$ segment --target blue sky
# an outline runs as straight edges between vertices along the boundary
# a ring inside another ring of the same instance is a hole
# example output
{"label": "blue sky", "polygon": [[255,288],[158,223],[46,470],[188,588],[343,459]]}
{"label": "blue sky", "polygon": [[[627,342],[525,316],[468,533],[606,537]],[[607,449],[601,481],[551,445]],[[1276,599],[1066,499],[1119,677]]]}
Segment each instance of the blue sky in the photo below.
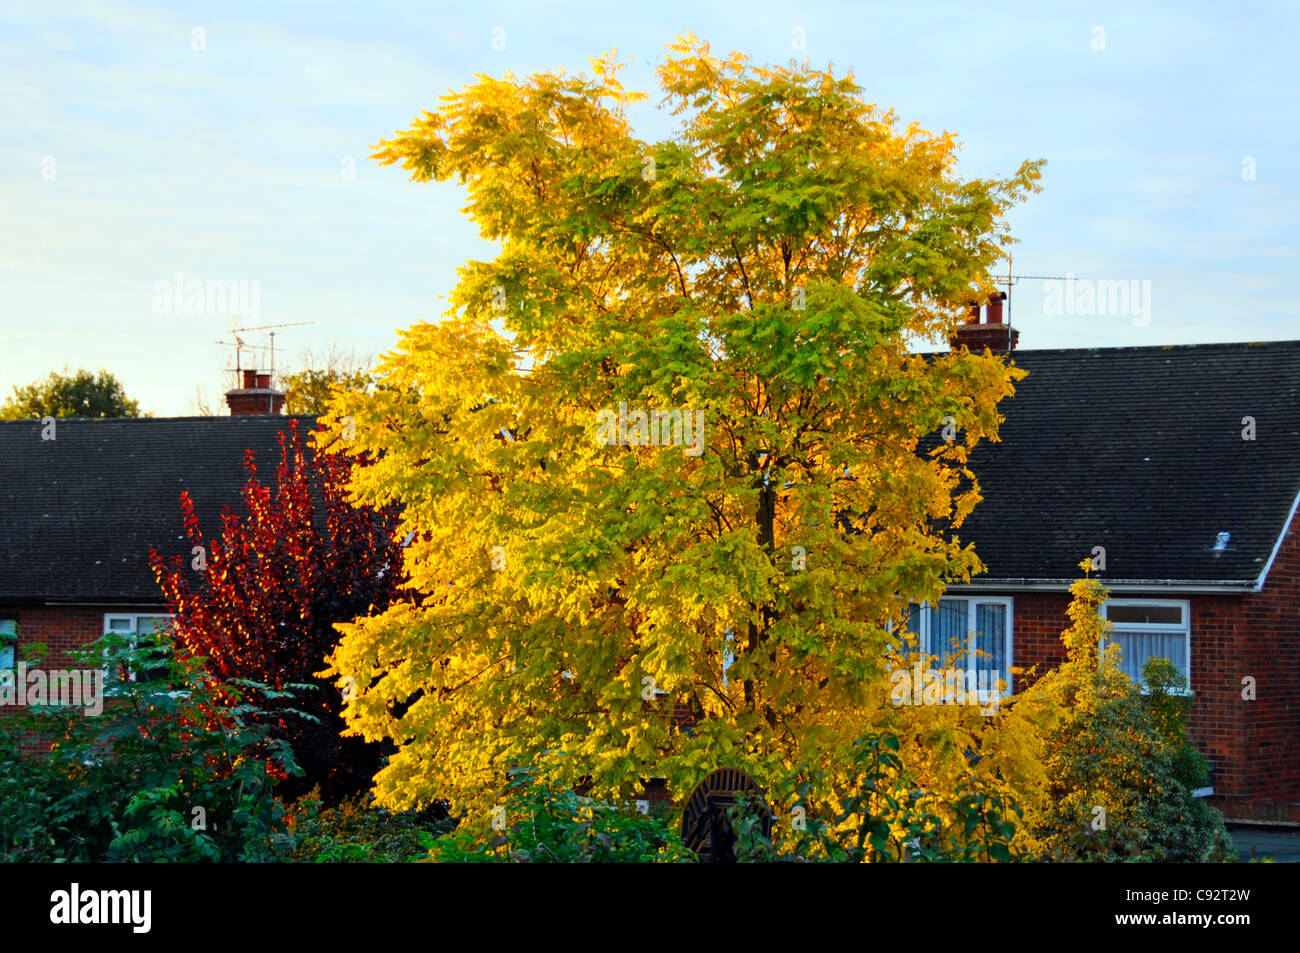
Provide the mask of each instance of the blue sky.
{"label": "blue sky", "polygon": [[[764,63],[801,59],[853,69],[868,98],[933,131],[952,130],[963,143],[960,171],[966,176],[1009,175],[1026,158],[1045,158],[1044,191],[1012,213],[1016,273],[1148,282],[1146,321],[1116,314],[1051,314],[1041,281],[1016,284],[1010,306],[1022,349],[1300,338],[1293,224],[1300,218],[1299,8],[1287,5],[1159,4],[1043,4],[656,3],[100,3],[68,5],[40,0],[0,10],[0,392],[67,365],[111,369],[149,412],[190,414],[195,386],[220,394],[230,317],[155,313],[154,283],[175,279],[259,282],[259,323],[316,322],[282,331],[277,342],[290,364],[303,346],[385,351],[399,328],[441,316],[459,263],[492,255],[460,210],[465,197],[455,184],[418,184],[367,159],[373,145],[479,74],[586,68],[586,58],[614,48],[631,62],[624,81],[653,95],[633,113],[638,135],[649,140],[671,135],[676,121],[656,111],[652,69],[669,41],[686,31]],[[504,29],[505,50],[492,48],[496,27]]]}

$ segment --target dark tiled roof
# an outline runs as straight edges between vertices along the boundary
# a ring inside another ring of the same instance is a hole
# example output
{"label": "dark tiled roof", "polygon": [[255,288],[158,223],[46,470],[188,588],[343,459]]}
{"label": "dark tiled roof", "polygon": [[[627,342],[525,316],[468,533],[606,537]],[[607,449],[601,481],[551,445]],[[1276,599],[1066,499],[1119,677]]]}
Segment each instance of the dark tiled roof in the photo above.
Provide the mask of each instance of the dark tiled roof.
{"label": "dark tiled roof", "polygon": [[[985,496],[958,535],[973,542],[988,571],[976,580],[1068,580],[1078,577],[1078,561],[1104,545],[1108,562],[1102,580],[1255,581],[1267,562],[1300,487],[1300,342],[1012,352],[1015,363],[1030,372],[1002,407],[1002,442],[981,444],[970,460]],[[262,476],[270,480],[279,457],[277,437],[293,418],[275,416],[60,421],[55,441],[41,441],[39,422],[0,422],[0,601],[158,603],[159,594],[147,562],[149,548],[187,554],[178,500],[182,489],[192,494],[205,536],[216,535],[221,508],[240,505],[244,449],[254,448]],[[1244,416],[1256,418],[1257,440],[1242,440]],[[1230,533],[1227,551],[1212,551],[1218,532]],[[305,432],[312,418],[298,418]]]}
{"label": "dark tiled roof", "polygon": [[205,538],[219,534],[221,509],[241,506],[240,490],[247,480],[243,465],[245,450],[252,448],[262,481],[273,481],[280,456],[278,436],[296,418],[302,435],[312,430],[313,417],[241,416],[161,419],[58,420],[55,440],[41,440],[42,425],[36,421],[0,422],[0,601],[95,602],[161,604],[161,594],[147,562],[150,549],[189,556],[179,501],[182,490],[191,494]]}
{"label": "dark tiled roof", "polygon": [[[1107,561],[1101,580],[1255,581],[1268,562],[1300,489],[1300,341],[1011,352],[1014,363],[1030,373],[999,408],[1004,417],[1001,443],[982,443],[970,457],[983,497],[957,535],[973,542],[988,571],[973,582],[994,579],[1060,580],[1078,578],[1078,562],[1103,545]],[[1256,440],[1242,440],[1242,418],[1249,416],[1256,420]],[[1212,551],[1219,531],[1231,534],[1225,552]]]}

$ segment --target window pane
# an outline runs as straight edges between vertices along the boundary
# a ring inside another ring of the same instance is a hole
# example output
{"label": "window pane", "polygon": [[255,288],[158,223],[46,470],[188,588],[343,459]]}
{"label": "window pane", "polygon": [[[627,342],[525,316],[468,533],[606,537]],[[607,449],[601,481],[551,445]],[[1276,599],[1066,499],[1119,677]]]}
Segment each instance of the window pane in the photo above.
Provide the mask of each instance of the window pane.
{"label": "window pane", "polygon": [[0,619],[0,636],[8,635],[9,636],[15,636],[17,632],[17,622],[13,619]]}
{"label": "window pane", "polygon": [[986,603],[976,605],[976,644],[977,654],[973,666],[976,671],[999,672],[1004,678],[1006,671],[1006,606],[998,603]]}
{"label": "window pane", "polygon": [[1183,624],[1182,607],[1178,605],[1108,605],[1107,610],[1107,620],[1116,623],[1140,623]]}
{"label": "window pane", "polygon": [[109,630],[116,632],[128,632],[133,631],[132,620],[129,618],[111,618],[109,621]]}
{"label": "window pane", "polygon": [[14,656],[14,644],[11,642],[0,643],[0,671],[8,670],[13,668],[15,663]]}
{"label": "window pane", "polygon": [[1158,633],[1117,630],[1112,632],[1113,641],[1121,647],[1121,657],[1120,668],[1137,684],[1142,684],[1141,673],[1143,665],[1150,657],[1161,657],[1169,659],[1182,674],[1187,675],[1186,636],[1181,633]]}
{"label": "window pane", "polygon": [[137,619],[136,630],[138,634],[151,634],[165,630],[170,626],[171,618],[166,616],[159,616],[157,617],[141,617]]}
{"label": "window pane", "polygon": [[968,604],[966,600],[945,600],[940,600],[938,607],[931,609],[930,644],[925,651],[938,657],[938,665],[943,668],[952,667],[963,669],[967,667],[967,645],[969,637]]}

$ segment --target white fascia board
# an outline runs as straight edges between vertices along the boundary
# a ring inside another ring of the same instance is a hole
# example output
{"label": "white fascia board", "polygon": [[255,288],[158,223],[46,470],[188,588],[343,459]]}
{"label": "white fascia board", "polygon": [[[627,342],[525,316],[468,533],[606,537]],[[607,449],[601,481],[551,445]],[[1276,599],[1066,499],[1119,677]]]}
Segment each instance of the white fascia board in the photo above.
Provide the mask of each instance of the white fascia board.
{"label": "white fascia board", "polygon": [[1262,590],[1269,572],[1282,546],[1288,535],[1300,503],[1300,493],[1298,493],[1290,509],[1289,513],[1267,561],[1253,587],[1254,591]]}

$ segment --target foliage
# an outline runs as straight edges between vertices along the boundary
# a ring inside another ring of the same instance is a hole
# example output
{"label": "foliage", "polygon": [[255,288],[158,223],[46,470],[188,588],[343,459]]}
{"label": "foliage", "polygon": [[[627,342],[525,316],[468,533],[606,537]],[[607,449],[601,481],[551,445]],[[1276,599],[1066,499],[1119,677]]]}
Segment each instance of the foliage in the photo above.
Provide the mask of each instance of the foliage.
{"label": "foliage", "polygon": [[[854,744],[855,791],[844,798],[842,811],[827,818],[808,810],[804,830],[789,834],[790,854],[797,860],[844,862],[1006,862],[1031,859],[1017,836],[1023,812],[1019,804],[999,787],[971,773],[961,778],[951,796],[928,789],[909,773],[900,754],[900,739],[889,733],[861,737]],[[805,780],[801,790],[817,789]]]}
{"label": "foliage", "polygon": [[392,813],[362,797],[349,798],[334,807],[322,809],[320,798],[309,796],[301,799],[289,809],[289,830],[295,844],[291,859],[297,862],[405,862],[425,860],[436,839],[454,828],[454,821],[446,817],[445,811],[430,809],[419,812]]}
{"label": "foliage", "polygon": [[127,397],[122,385],[113,374],[102,369],[96,375],[85,368],[70,373],[65,366],[64,372],[52,371],[45,380],[13,388],[13,393],[0,408],[0,420],[42,419],[47,416],[58,418],[109,418],[141,416],[138,402]]}
{"label": "foliage", "polygon": [[1145,670],[1152,694],[1148,699],[1119,667],[1119,645],[1102,639],[1110,628],[1099,613],[1108,593],[1098,581],[1086,577],[1074,583],[1069,614],[1072,624],[1062,636],[1069,660],[1037,683],[1029,692],[1048,699],[1062,713],[1058,724],[1046,734],[1044,759],[1049,779],[1045,799],[1028,818],[1049,858],[1096,861],[1200,861],[1234,856],[1220,815],[1192,796],[1192,791],[1206,783],[1206,764],[1187,739],[1184,719],[1189,700],[1177,695],[1187,684],[1170,665],[1148,664]]}
{"label": "foliage", "polygon": [[319,415],[325,412],[335,389],[364,391],[374,384],[370,375],[360,372],[345,375],[333,370],[305,369],[285,376],[280,380],[286,394],[285,412],[291,414],[302,414]]}
{"label": "foliage", "polygon": [[[481,78],[377,150],[381,163],[401,163],[417,181],[455,179],[469,188],[468,211],[502,254],[463,267],[447,321],[410,328],[380,366],[375,392],[338,394],[330,409],[334,434],[355,425],[355,499],[371,506],[403,505],[403,528],[416,533],[404,564],[420,597],[346,626],[331,667],[358,687],[344,714],[352,731],[399,747],[376,780],[379,802],[398,810],[449,795],[458,811],[485,814],[512,767],[526,763],[554,790],[589,783],[594,798],[630,800],[648,777],[662,777],[682,796],[718,762],[740,766],[771,792],[799,764],[823,768],[816,797],[830,811],[851,780],[853,739],[886,725],[937,790],[953,793],[972,745],[990,753],[977,770],[1014,775],[1018,747],[980,741],[997,721],[966,712],[894,711],[886,703],[891,621],[910,600],[923,601],[981,568],[973,550],[952,534],[980,497],[965,461],[972,446],[997,436],[997,405],[1021,374],[990,353],[911,354],[911,341],[950,332],[1002,253],[1002,216],[1037,184],[1039,163],[1027,163],[1009,180],[957,180],[954,137],[926,133],[865,102],[853,78],[805,68],[752,68],[738,54],[721,61],[690,37],[676,43],[658,73],[668,104],[685,118],[680,136],[652,144],[634,138],[624,108],[641,96],[623,89],[612,59],[593,61],[594,75]],[[677,428],[677,445],[602,440],[619,408],[702,414],[698,446]],[[922,454],[917,446],[952,416],[961,436]],[[670,714],[676,699],[696,714],[696,729],[684,733]]]}
{"label": "foliage", "polygon": [[318,354],[306,348],[299,357],[300,370],[280,376],[280,383],[286,395],[285,413],[319,415],[325,413],[336,389],[363,392],[369,391],[375,384],[371,356],[359,357],[352,351],[346,351],[334,343]]}
{"label": "foliage", "polygon": [[[117,676],[106,684],[103,714],[88,717],[83,709],[52,706],[19,707],[0,721],[0,861],[260,861],[283,857],[286,846],[283,808],[273,795],[268,759],[288,774],[297,770],[290,751],[256,722],[261,698],[275,699],[278,693],[253,683],[219,685],[202,670],[199,659],[175,659],[166,631],[134,642],[113,632],[74,658],[86,671],[105,665]],[[121,672],[159,669],[161,680],[129,682]],[[37,739],[49,748],[38,755],[23,754],[20,747]]]}
{"label": "foliage", "polygon": [[[437,862],[585,863],[661,863],[694,862],[695,855],[684,848],[674,827],[664,817],[640,814],[629,805],[613,805],[583,797],[570,790],[557,792],[535,782],[526,772],[519,773],[506,788],[497,813],[490,812],[477,822],[462,822],[456,831],[436,841],[430,855]],[[492,817],[500,817],[499,830],[493,828]]]}
{"label": "foliage", "polygon": [[169,564],[154,551],[150,558],[175,621],[178,643],[189,654],[205,657],[210,671],[221,680],[252,679],[295,694],[270,707],[272,733],[290,744],[303,771],[302,780],[286,783],[280,791],[286,798],[319,786],[328,804],[367,788],[382,759],[382,747],[340,736],[342,699],[333,684],[317,675],[338,638],[333,624],[388,607],[396,597],[400,584],[401,548],[394,536],[396,521],[391,512],[349,505],[344,497],[348,463],[340,454],[317,453],[308,459],[294,421],[281,437],[281,456],[274,489],[259,482],[252,452],[246,458],[248,481],[243,491],[244,514],[224,513],[220,538],[204,540],[188,493],[180,499],[190,543],[204,547],[204,568],[197,572],[194,561],[178,555]]}

